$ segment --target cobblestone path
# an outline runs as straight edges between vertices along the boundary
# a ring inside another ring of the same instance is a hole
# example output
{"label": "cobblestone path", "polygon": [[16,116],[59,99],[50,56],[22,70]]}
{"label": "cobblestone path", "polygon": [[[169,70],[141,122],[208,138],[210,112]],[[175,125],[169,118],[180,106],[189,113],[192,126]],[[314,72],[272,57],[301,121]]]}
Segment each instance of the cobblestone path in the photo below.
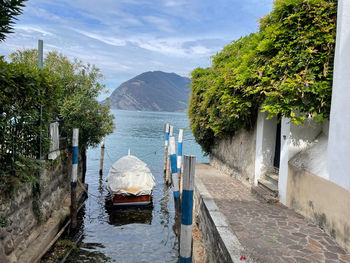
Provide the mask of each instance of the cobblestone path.
{"label": "cobblestone path", "polygon": [[350,254],[345,252],[334,240],[315,224],[285,206],[277,204],[269,204],[259,199],[252,194],[247,186],[243,185],[240,181],[222,173],[216,169],[206,164],[197,164],[196,169],[196,177],[199,177],[206,188],[213,198],[221,213],[225,215],[228,222],[234,233],[251,258],[256,262],[268,263],[271,262],[316,262],[339,263],[350,262]]}

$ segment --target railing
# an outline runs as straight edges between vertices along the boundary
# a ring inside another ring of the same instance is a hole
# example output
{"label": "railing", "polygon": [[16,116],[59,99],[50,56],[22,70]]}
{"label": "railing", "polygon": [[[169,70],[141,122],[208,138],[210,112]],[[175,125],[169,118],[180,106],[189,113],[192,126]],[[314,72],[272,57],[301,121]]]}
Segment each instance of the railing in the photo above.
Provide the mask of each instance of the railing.
{"label": "railing", "polygon": [[38,160],[40,151],[40,145],[42,145],[42,154],[41,159],[46,160],[49,153],[53,151],[62,150],[68,147],[67,135],[64,126],[64,122],[60,120],[51,121],[50,124],[57,122],[58,130],[57,147],[51,150],[50,144],[52,144],[49,125],[42,125],[40,134],[40,127],[37,121],[32,122],[33,117],[26,118],[22,116],[8,120],[4,115],[0,117],[0,175],[4,176],[8,173],[14,173],[15,166],[19,164],[18,162],[24,158]]}

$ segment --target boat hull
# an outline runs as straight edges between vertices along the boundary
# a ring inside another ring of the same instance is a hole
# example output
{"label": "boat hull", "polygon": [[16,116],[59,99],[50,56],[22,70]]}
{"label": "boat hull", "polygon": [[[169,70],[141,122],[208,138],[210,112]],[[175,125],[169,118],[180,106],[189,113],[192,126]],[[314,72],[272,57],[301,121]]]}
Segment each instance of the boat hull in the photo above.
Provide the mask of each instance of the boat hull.
{"label": "boat hull", "polygon": [[142,195],[138,196],[134,195],[127,195],[116,194],[112,195],[112,201],[114,206],[144,206],[149,205],[152,201],[152,195]]}

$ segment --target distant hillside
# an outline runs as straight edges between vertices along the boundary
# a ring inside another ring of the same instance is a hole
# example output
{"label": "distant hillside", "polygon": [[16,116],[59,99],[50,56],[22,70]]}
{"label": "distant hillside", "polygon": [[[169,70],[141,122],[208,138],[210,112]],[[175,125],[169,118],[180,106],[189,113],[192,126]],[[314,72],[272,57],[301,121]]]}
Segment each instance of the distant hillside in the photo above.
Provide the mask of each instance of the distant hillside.
{"label": "distant hillside", "polygon": [[151,111],[169,111],[167,112],[183,111],[187,110],[190,93],[190,78],[182,77],[174,73],[167,73],[159,71],[155,71],[151,72],[145,72],[123,83],[111,93],[109,104],[110,104],[111,108],[128,110]]}

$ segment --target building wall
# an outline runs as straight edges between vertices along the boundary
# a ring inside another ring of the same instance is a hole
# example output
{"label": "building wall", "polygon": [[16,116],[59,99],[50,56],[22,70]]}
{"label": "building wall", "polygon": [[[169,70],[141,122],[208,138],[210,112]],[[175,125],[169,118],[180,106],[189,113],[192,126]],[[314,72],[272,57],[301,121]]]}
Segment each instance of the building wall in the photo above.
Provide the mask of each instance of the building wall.
{"label": "building wall", "polygon": [[291,158],[288,163],[288,173],[286,195],[286,205],[292,208],[303,215],[309,218],[315,222],[335,239],[341,246],[350,251],[350,192],[340,186],[329,180],[329,174],[327,170],[327,150],[329,146],[328,133],[328,120],[321,124],[322,131],[318,137],[312,141],[306,143],[309,144]]}
{"label": "building wall", "polygon": [[349,172],[350,150],[350,109],[348,105],[350,98],[350,77],[349,73],[350,69],[350,65],[348,61],[350,57],[350,1],[338,0],[337,32],[335,54],[331,110],[329,128],[327,122],[323,126],[323,133],[309,150],[306,150],[296,155],[289,163],[288,183],[287,192],[287,204],[304,215],[315,220],[323,228],[335,238],[339,244],[350,251],[350,177]]}
{"label": "building wall", "polygon": [[309,172],[299,167],[292,162],[289,166],[289,171],[287,193],[287,206],[290,207],[301,214],[317,223],[317,224],[329,234],[344,248],[350,251],[350,196],[350,192],[330,181]]}
{"label": "building wall", "polygon": [[329,137],[328,158],[328,167],[329,179],[333,182],[347,190],[350,191],[350,177],[349,173],[350,151],[350,109],[349,105],[350,97],[350,65],[349,61],[350,57],[350,1],[338,0],[338,7],[337,30],[334,67],[333,84],[332,99],[330,119]]}
{"label": "building wall", "polygon": [[[300,125],[295,124],[290,122],[290,120],[286,118],[283,118],[281,128],[281,153],[279,175],[279,182],[278,186],[280,203],[287,204],[287,189],[289,166],[289,161],[297,154],[302,151],[304,151],[311,147],[315,142],[315,140],[319,135],[323,133],[323,128],[328,126],[321,123],[314,122],[312,118],[307,119],[304,124]],[[317,159],[320,157],[316,156],[313,158]]]}
{"label": "building wall", "polygon": [[235,135],[221,140],[217,140],[214,146],[210,155],[210,164],[219,169],[242,181],[244,183],[251,186],[254,182],[255,166],[256,140],[256,127],[250,131],[241,130]]}

